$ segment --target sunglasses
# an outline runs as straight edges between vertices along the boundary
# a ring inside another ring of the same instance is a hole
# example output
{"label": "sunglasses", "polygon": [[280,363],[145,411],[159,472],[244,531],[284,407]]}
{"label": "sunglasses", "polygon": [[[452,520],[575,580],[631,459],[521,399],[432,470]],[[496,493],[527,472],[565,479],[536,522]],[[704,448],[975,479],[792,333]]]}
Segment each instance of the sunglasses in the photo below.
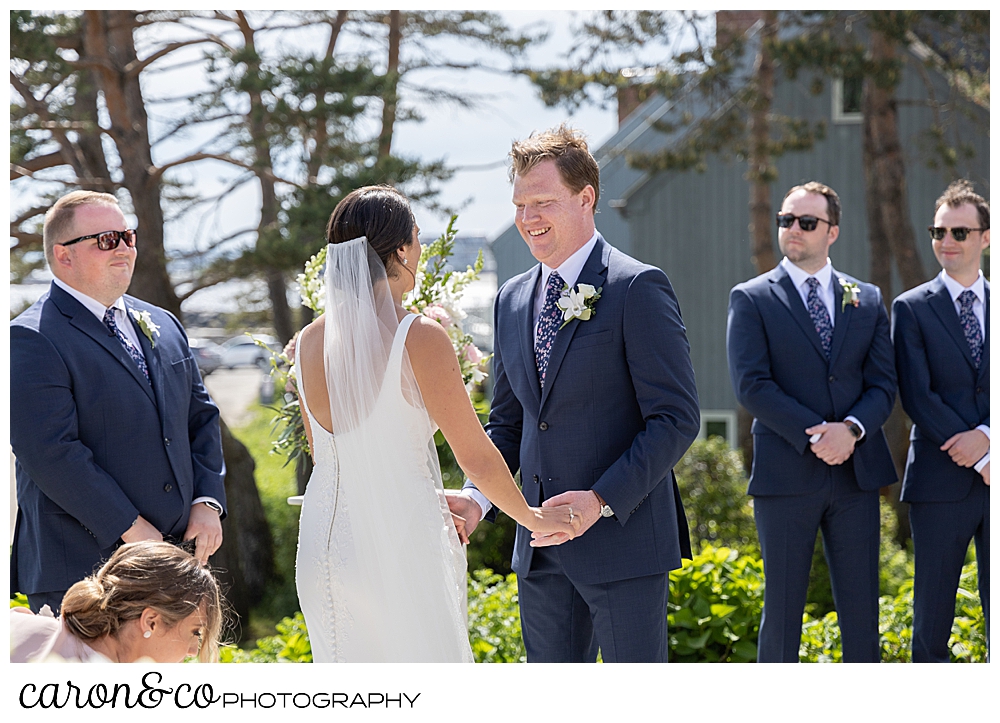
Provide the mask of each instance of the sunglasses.
{"label": "sunglasses", "polygon": [[983,231],[989,229],[978,228],[956,227],[952,228],[929,226],[928,230],[932,239],[939,241],[943,239],[950,229],[951,234],[955,241],[962,242],[966,240],[969,234],[974,231]]}
{"label": "sunglasses", "polygon": [[832,227],[834,224],[826,220],[810,215],[796,216],[792,214],[787,214],[778,213],[776,217],[778,228],[791,228],[796,220],[798,220],[801,231],[812,231],[817,228],[818,222],[823,221]]}
{"label": "sunglasses", "polygon": [[84,236],[59,244],[58,245],[68,246],[89,239],[96,239],[98,248],[103,251],[113,250],[117,248],[120,242],[124,241],[127,248],[135,248],[137,236],[135,229],[128,229],[124,231],[111,230]]}

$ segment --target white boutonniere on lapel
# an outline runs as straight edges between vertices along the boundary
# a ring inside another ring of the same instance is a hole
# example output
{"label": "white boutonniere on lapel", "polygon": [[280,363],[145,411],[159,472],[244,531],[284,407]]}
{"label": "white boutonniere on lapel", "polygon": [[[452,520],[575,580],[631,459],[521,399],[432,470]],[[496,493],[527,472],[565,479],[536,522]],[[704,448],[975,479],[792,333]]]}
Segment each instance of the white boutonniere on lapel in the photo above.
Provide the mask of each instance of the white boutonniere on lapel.
{"label": "white boutonniere on lapel", "polygon": [[860,287],[856,283],[850,282],[841,277],[838,280],[842,288],[841,311],[844,311],[848,303],[852,304],[855,308],[859,306]]}
{"label": "white boutonniere on lapel", "polygon": [[601,296],[602,287],[596,289],[592,285],[579,283],[574,291],[568,285],[564,287],[562,294],[556,303],[563,314],[563,323],[559,328],[563,328],[574,319],[579,319],[583,321],[589,320],[595,312],[594,306]]}
{"label": "white boutonniere on lapel", "polygon": [[149,341],[152,349],[156,344],[154,337],[158,337],[160,333],[160,327],[154,323],[149,312],[144,310],[140,311],[129,307],[129,312]]}

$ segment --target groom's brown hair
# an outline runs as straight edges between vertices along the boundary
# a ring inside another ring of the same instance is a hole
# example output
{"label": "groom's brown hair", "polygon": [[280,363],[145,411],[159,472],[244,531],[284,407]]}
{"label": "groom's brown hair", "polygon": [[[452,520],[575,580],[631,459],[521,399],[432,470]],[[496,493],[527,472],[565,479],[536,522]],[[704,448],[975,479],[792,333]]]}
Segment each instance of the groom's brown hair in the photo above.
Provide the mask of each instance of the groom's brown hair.
{"label": "groom's brown hair", "polygon": [[579,194],[588,184],[595,190],[594,209],[595,214],[600,192],[600,173],[598,164],[590,152],[584,134],[562,123],[559,127],[541,132],[534,132],[526,140],[514,141],[509,155],[512,163],[509,172],[509,179],[512,183],[516,175],[523,176],[544,160],[554,160],[564,183],[575,194]]}

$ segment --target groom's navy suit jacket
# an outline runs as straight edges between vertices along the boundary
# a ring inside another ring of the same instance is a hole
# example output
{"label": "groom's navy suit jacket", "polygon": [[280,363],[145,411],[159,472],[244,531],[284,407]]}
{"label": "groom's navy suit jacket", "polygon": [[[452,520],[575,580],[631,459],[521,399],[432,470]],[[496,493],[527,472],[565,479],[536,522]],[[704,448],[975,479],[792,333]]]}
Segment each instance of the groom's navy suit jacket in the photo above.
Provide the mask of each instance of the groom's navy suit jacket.
{"label": "groom's navy suit jacket", "polygon": [[193,498],[210,495],[225,506],[224,471],[218,409],[208,396],[179,321],[166,311],[125,295],[126,307],[148,312],[159,330],[154,349],[129,314],[147,361],[151,383],[144,376],[122,346],[95,315],[54,283],[46,295],[11,322],[11,445],[16,458],[18,513],[11,556],[11,588],[26,594],[61,591],[93,572],[96,565],[109,556],[139,514],[166,535],[180,539],[186,528]]}
{"label": "groom's navy suit jacket", "polygon": [[755,449],[748,493],[755,495],[803,495],[817,490],[826,478],[827,465],[812,452],[805,429],[825,421],[842,421],[853,414],[867,431],[847,463],[833,468],[835,473],[852,475],[862,490],[871,490],[894,483],[898,478],[882,428],[895,401],[896,381],[888,317],[878,288],[833,270],[834,278],[843,278],[860,286],[859,305],[842,305],[839,283],[835,299],[834,328],[829,361],[815,326],[788,273],[781,266],[735,287],[731,292],[727,335],[730,375],[737,399],[754,417],[752,428]]}
{"label": "groom's navy suit jacket", "polygon": [[952,502],[964,499],[973,484],[981,483],[982,477],[975,469],[958,466],[940,446],[955,434],[990,424],[989,334],[989,282],[985,283],[984,325],[985,333],[980,369],[976,369],[969,345],[964,335],[953,300],[943,281],[938,277],[897,297],[893,303],[892,337],[894,342],[903,408],[913,421],[901,498],[908,502]]}
{"label": "groom's navy suit jacket", "polygon": [[[663,270],[635,261],[599,238],[577,281],[602,290],[593,315],[588,321],[572,320],[557,332],[550,354],[544,389],[540,386],[534,353],[533,305],[541,273],[540,265],[510,280],[500,289],[495,304],[494,397],[487,431],[513,473],[520,469],[523,493],[529,505],[538,506],[546,498],[569,491],[594,489],[615,512],[615,518],[601,518],[583,535],[554,549],[567,575],[584,583],[608,582],[661,573],[680,567],[681,555],[690,556],[690,541],[672,470],[699,432],[699,407],[688,342],[675,295]],[[520,575],[528,573],[531,562],[530,532],[518,526],[512,568]]]}

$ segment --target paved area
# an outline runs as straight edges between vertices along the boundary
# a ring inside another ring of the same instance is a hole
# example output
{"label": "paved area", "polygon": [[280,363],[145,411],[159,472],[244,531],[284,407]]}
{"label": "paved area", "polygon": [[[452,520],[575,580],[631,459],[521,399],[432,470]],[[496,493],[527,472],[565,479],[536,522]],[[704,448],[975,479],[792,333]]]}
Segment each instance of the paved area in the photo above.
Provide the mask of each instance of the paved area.
{"label": "paved area", "polygon": [[247,410],[259,397],[261,381],[266,374],[255,367],[241,367],[231,370],[219,369],[204,377],[204,382],[212,398],[219,407],[222,418],[231,427],[237,427],[249,421],[253,417]]}

